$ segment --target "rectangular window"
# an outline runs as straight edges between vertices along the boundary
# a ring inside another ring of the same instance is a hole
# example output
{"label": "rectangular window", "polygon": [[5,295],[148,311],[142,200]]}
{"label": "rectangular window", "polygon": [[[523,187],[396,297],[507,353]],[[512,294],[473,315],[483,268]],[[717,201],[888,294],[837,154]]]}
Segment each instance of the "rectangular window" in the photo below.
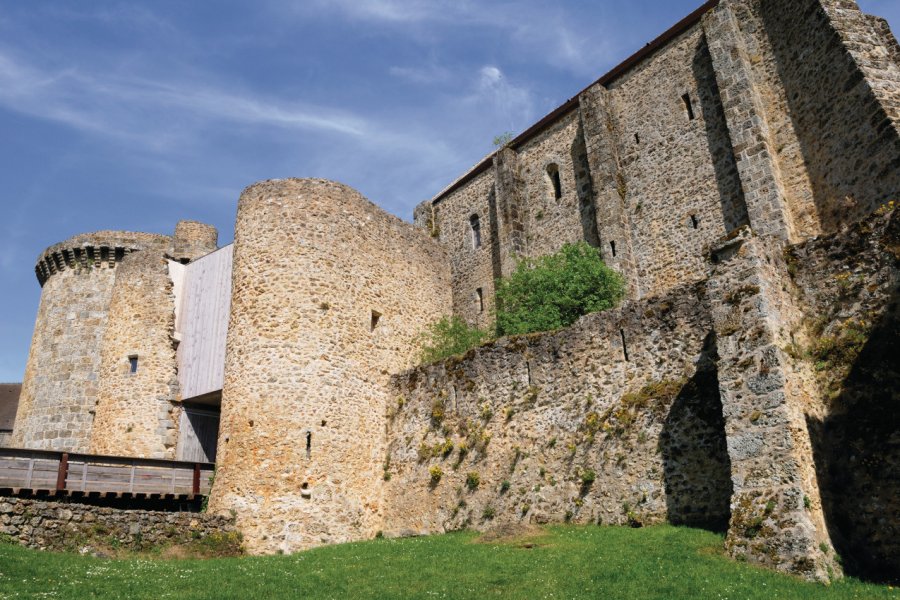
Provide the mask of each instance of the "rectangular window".
{"label": "rectangular window", "polygon": [[481,313],[484,311],[483,292],[483,288],[477,288],[475,292],[475,305],[477,312]]}
{"label": "rectangular window", "polygon": [[470,224],[472,240],[472,245],[473,249],[477,249],[481,247],[482,242],[481,237],[480,220],[477,214],[470,217]]}
{"label": "rectangular window", "polygon": [[138,355],[132,355],[128,357],[129,363],[129,373],[134,374],[138,371]]}
{"label": "rectangular window", "polygon": [[689,120],[695,120],[695,115],[691,97],[689,93],[682,95],[682,99],[685,105],[687,112]]}

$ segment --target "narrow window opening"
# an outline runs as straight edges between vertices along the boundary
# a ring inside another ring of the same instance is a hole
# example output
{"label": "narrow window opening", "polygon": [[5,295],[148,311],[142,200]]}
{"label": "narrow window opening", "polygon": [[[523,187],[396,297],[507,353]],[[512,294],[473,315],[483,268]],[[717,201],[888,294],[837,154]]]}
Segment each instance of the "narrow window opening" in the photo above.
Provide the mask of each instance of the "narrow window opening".
{"label": "narrow window opening", "polygon": [[682,99],[685,105],[687,112],[689,120],[695,120],[695,115],[693,105],[691,97],[689,93],[682,95]]}
{"label": "narrow window opening", "polygon": [[625,361],[629,361],[629,357],[626,342],[624,331],[624,329],[620,329],[620,333],[622,344],[622,348]]}
{"label": "narrow window opening", "polygon": [[532,373],[531,369],[530,362],[526,361],[526,368],[527,382],[529,386],[531,386],[533,382],[532,377]]}
{"label": "narrow window opening", "polygon": [[551,183],[554,199],[558,200],[562,198],[562,189],[560,175],[558,165],[554,164],[550,164],[547,168],[547,173]]}
{"label": "narrow window opening", "polygon": [[372,310],[371,312],[370,327],[370,331],[374,331],[378,325],[382,315],[379,311]]}
{"label": "narrow window opening", "polygon": [[305,482],[301,484],[301,488],[304,490],[308,489],[309,485],[308,482]]}
{"label": "narrow window opening", "polygon": [[475,291],[475,305],[477,312],[481,313],[484,311],[483,292],[483,288],[477,288]]}
{"label": "narrow window opening", "polygon": [[635,133],[634,135],[634,139],[636,144],[640,144],[640,137],[639,133]]}
{"label": "narrow window opening", "polygon": [[690,221],[693,228],[694,229],[698,229],[699,227],[699,221],[696,215],[692,214],[690,216]]}
{"label": "narrow window opening", "polygon": [[311,454],[311,445],[312,433],[311,431],[307,431],[305,436],[306,438],[306,454],[307,458],[309,458]]}
{"label": "narrow window opening", "polygon": [[138,371],[138,355],[132,355],[128,357],[129,363],[129,373],[134,374]]}
{"label": "narrow window opening", "polygon": [[473,249],[477,249],[481,247],[482,240],[481,239],[481,235],[480,220],[477,214],[470,217],[470,224],[472,240],[472,245]]}
{"label": "narrow window opening", "polygon": [[610,241],[610,246],[613,258],[614,257],[616,257],[616,242],[614,241]]}

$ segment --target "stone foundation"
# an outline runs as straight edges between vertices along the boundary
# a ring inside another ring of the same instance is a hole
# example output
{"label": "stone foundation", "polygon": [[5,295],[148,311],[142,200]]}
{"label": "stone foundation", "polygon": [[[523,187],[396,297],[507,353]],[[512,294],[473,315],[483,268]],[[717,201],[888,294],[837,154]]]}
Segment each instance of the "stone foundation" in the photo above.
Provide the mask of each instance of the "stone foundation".
{"label": "stone foundation", "polygon": [[72,503],[51,502],[16,498],[0,498],[0,532],[27,547],[44,550],[73,551],[93,550],[99,548],[122,548],[138,550],[185,544],[214,535],[234,537],[237,533],[233,518],[203,513],[127,510]]}

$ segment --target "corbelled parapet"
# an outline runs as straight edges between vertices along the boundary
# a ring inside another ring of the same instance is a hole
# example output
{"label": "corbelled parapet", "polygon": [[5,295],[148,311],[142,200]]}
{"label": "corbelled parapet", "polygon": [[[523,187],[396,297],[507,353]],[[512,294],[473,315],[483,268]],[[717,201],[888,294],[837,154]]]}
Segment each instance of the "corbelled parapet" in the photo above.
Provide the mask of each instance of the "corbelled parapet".
{"label": "corbelled parapet", "polygon": [[12,445],[29,448],[77,451],[87,451],[93,423],[101,360],[100,353],[116,280],[117,266],[128,255],[137,251],[155,251],[161,258],[171,247],[171,236],[130,232],[101,231],[75,236],[44,251],[38,260],[36,274],[42,287],[41,298],[17,413]]}
{"label": "corbelled parapet", "polygon": [[54,274],[66,270],[84,270],[94,268],[112,268],[128,254],[134,251],[150,248],[165,249],[171,242],[171,237],[163,235],[134,232],[100,231],[91,233],[77,235],[65,241],[49,247],[39,256],[35,268],[36,275],[41,286]]}

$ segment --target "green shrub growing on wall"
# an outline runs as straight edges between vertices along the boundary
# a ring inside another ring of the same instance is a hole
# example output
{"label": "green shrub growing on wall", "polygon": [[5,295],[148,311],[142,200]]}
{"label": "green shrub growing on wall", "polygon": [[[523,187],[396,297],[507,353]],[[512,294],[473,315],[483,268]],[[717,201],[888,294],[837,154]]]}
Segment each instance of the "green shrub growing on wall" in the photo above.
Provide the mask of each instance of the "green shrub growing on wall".
{"label": "green shrub growing on wall", "polygon": [[419,359],[425,364],[436,362],[452,356],[463,354],[472,348],[476,347],[489,338],[488,333],[478,328],[469,326],[466,322],[457,317],[444,318],[428,326],[427,331],[420,336],[420,344],[422,348]]}
{"label": "green shrub growing on wall", "polygon": [[555,254],[521,261],[512,276],[498,282],[497,331],[499,335],[514,335],[553,330],[572,325],[580,316],[614,307],[624,297],[624,285],[622,277],[603,263],[599,251],[584,242],[566,244]]}

